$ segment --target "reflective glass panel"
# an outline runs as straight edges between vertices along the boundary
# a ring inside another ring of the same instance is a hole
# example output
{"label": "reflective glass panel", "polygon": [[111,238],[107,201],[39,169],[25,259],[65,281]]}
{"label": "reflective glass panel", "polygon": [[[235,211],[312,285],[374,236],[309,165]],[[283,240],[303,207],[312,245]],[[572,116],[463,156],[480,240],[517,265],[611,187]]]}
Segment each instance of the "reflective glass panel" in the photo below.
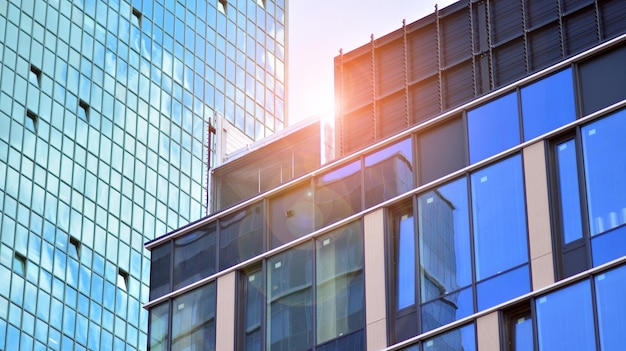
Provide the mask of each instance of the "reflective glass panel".
{"label": "reflective glass panel", "polygon": [[470,165],[494,155],[520,143],[520,135],[518,113],[517,94],[514,92],[497,99],[468,112],[468,131],[469,145]]}
{"label": "reflective glass panel", "polygon": [[512,350],[517,351],[533,351],[533,337],[532,320],[529,314],[528,316],[518,317],[513,323],[513,333],[511,343],[513,346]]}
{"label": "reflective glass panel", "polygon": [[425,184],[458,170],[468,165],[467,142],[465,123],[464,119],[458,117],[419,134],[417,138],[419,167],[419,184]]}
{"label": "reflective glass panel", "polygon": [[247,208],[225,217],[219,221],[219,242],[220,248],[219,252],[220,270],[225,269],[254,256],[262,252],[264,247],[263,238],[263,205],[259,203],[247,207]]}
{"label": "reflective glass panel", "polygon": [[475,329],[473,323],[450,331],[427,340],[423,342],[423,351],[454,350],[472,351],[476,350]]}
{"label": "reflective glass panel", "polygon": [[626,289],[626,266],[623,266],[599,275],[595,277],[595,284],[600,343],[602,350],[617,350],[624,347],[624,336],[626,332],[626,320],[624,317],[626,314],[626,299],[624,299],[624,292]]}
{"label": "reflective glass panel", "polygon": [[556,154],[559,188],[559,196],[561,212],[561,223],[564,243],[566,244],[575,240],[582,238],[582,229],[581,214],[579,194],[579,185],[575,141],[572,139],[557,145]]}
{"label": "reflective glass panel", "polygon": [[168,334],[169,315],[170,303],[166,302],[155,307],[150,310],[150,328],[149,349],[153,351],[164,351],[168,349],[168,344],[169,332]]}
{"label": "reflective glass panel", "polygon": [[573,79],[570,68],[562,71],[545,78],[521,89],[522,116],[523,120],[524,140],[527,141],[557,128],[575,120],[576,116],[574,97]]}
{"label": "reflective glass panel", "polygon": [[312,244],[305,244],[269,259],[267,267],[268,273],[268,280],[267,295],[268,299],[267,314],[267,350],[306,350],[312,347],[314,343],[313,334],[312,278]]}
{"label": "reflective glass panel", "polygon": [[536,308],[539,350],[595,350],[595,343],[594,326],[590,286],[589,281],[587,280],[559,290],[537,299]]}
{"label": "reflective glass panel", "polygon": [[626,226],[621,226],[607,232],[592,238],[591,242],[593,266],[598,266],[624,256],[626,249]]}
{"label": "reflective glass panel", "polygon": [[173,300],[172,323],[172,350],[215,350],[215,321],[216,299],[216,283],[210,283],[178,297]]}
{"label": "reflective glass panel", "polygon": [[320,344],[340,336],[346,335],[364,327],[364,292],[363,269],[363,244],[360,222],[355,222],[321,237],[316,242],[316,271],[317,343]]}
{"label": "reflective glass panel", "polygon": [[171,271],[172,261],[171,263],[172,246],[170,242],[154,248],[151,251],[150,280],[150,299],[152,300],[171,292]]}
{"label": "reflective glass panel", "polygon": [[484,279],[528,261],[528,252],[526,226],[525,199],[521,159],[521,155],[516,155],[471,174],[472,206],[476,276],[477,281]]}
{"label": "reflective glass panel", "polygon": [[621,225],[626,224],[626,183],[624,179],[624,171],[626,167],[626,144],[626,109],[612,115],[582,127],[582,134],[585,178],[587,190],[588,210],[588,215],[590,226],[590,234],[593,236]]}
{"label": "reflective glass panel", "polygon": [[397,249],[398,255],[397,288],[397,309],[399,310],[411,306],[415,304],[416,262],[416,252],[414,226],[413,216],[410,210],[398,216],[398,238]]}
{"label": "reflective glass panel", "polygon": [[310,233],[314,230],[313,199],[313,194],[312,187],[308,183],[298,187],[292,187],[283,193],[270,200],[270,215],[271,247],[275,248]]}
{"label": "reflective glass panel", "polygon": [[243,341],[244,345],[243,350],[249,351],[262,350],[262,331],[261,327],[262,319],[262,312],[264,301],[263,284],[264,276],[259,268],[258,270],[244,274],[243,281],[245,285],[244,297],[244,334]]}
{"label": "reflective glass panel", "polygon": [[370,207],[408,191],[413,188],[413,169],[412,146],[411,139],[409,138],[369,155],[364,158],[365,169],[364,170],[364,181],[365,201],[366,207]]}
{"label": "reflective glass panel", "polygon": [[467,192],[467,178],[462,178],[419,196],[418,201],[420,257],[421,296],[423,302],[430,300],[457,290],[470,284],[472,279],[468,205]]}
{"label": "reflective glass panel", "polygon": [[495,306],[510,299],[520,296],[530,291],[530,276],[527,264],[521,267],[503,274],[501,274],[477,284],[477,307],[479,311]]}
{"label": "reflective glass panel", "polygon": [[174,240],[174,258],[173,281],[173,291],[216,273],[216,266],[215,257],[216,251],[215,246],[216,236],[215,223],[211,223],[202,228],[178,238]]}
{"label": "reflective glass panel", "polygon": [[426,332],[455,321],[470,315],[474,312],[473,303],[473,294],[471,287],[442,297],[436,300],[423,305],[421,309],[422,321],[422,332]]}
{"label": "reflective glass panel", "polygon": [[346,165],[332,171],[316,179],[315,203],[317,207],[316,212],[316,219],[317,229],[345,218],[361,210],[361,177],[360,166],[361,160]]}

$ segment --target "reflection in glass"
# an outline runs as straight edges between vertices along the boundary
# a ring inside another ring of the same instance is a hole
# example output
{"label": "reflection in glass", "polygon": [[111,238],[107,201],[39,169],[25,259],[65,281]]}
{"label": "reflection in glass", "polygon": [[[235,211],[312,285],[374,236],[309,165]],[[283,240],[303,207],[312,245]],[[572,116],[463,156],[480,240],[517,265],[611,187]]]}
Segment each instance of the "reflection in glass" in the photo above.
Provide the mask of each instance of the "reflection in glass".
{"label": "reflection in glass", "polygon": [[220,248],[219,252],[220,270],[222,270],[232,266],[256,255],[263,251],[263,217],[262,204],[260,203],[248,207],[224,218],[219,221],[220,229]]}
{"label": "reflection in glass", "polygon": [[530,291],[530,276],[527,264],[521,267],[478,283],[477,288],[477,307],[478,311],[484,310],[497,305],[511,299],[522,295]]}
{"label": "reflection in glass", "polygon": [[587,190],[588,210],[588,215],[590,226],[590,234],[593,236],[621,225],[626,224],[626,183],[623,175],[626,168],[626,145],[626,110],[622,110],[610,116],[582,127],[582,135],[585,177]]}
{"label": "reflection in glass", "polygon": [[513,334],[511,337],[511,342],[513,346],[512,350],[519,351],[533,351],[533,337],[532,320],[530,315],[518,318],[513,322],[514,324],[512,330]]}
{"label": "reflection in glass", "polygon": [[319,226],[318,228],[326,226],[339,220],[347,217],[361,210],[361,183],[360,160],[359,160],[334,170],[316,179],[315,203],[318,208],[316,216],[322,216],[319,220],[316,217],[316,222]]}
{"label": "reflection in glass", "polygon": [[364,291],[363,268],[363,246],[360,221],[351,224],[321,237],[316,241],[316,273],[317,343],[320,344],[337,337],[342,336],[363,328],[364,324]]}
{"label": "reflection in glass", "polygon": [[500,98],[468,112],[468,128],[469,146],[470,164],[475,163],[519,144],[520,140],[518,113],[517,94],[514,92]]}
{"label": "reflection in glass", "polygon": [[624,343],[624,336],[626,332],[626,320],[624,317],[626,314],[626,299],[624,299],[624,292],[626,289],[626,266],[622,266],[603,274],[598,275],[595,279],[596,298],[598,319],[600,343],[602,350],[617,350],[623,347]]}
{"label": "reflection in glass", "polygon": [[398,237],[398,265],[396,281],[397,281],[397,309],[400,310],[415,304],[415,270],[416,264],[414,223],[412,214],[409,210],[408,213],[404,213],[397,219],[399,222],[398,226],[399,230]]}
{"label": "reflection in glass", "polygon": [[263,282],[264,278],[261,269],[252,272],[244,273],[243,284],[245,284],[244,317],[244,345],[243,350],[249,351],[262,350],[262,331],[261,327],[262,319],[262,312],[264,300],[263,287]]}
{"label": "reflection in glass", "polygon": [[473,298],[472,287],[460,291],[452,293],[441,298],[423,305],[421,309],[422,321],[422,332],[426,332],[455,321],[470,315],[474,312],[473,303]]}
{"label": "reflection in glass", "polygon": [[412,144],[410,138],[369,155],[364,158],[365,169],[364,170],[364,180],[365,202],[366,208],[390,199],[407,191],[413,188],[413,183]]}
{"label": "reflection in glass", "polygon": [[626,249],[626,226],[621,226],[605,233],[592,238],[591,242],[592,254],[592,261],[594,267],[598,266],[624,256]]}
{"label": "reflection in glass", "polygon": [[521,89],[521,97],[524,135],[524,141],[527,141],[564,125],[575,120],[576,116],[575,110],[573,82],[571,69],[569,68],[534,83]]}
{"label": "reflection in glass", "polygon": [[471,178],[472,205],[476,275],[476,279],[479,281],[526,262],[528,258],[528,251],[526,229],[525,197],[523,183],[521,159],[521,155],[516,155],[473,173]]}
{"label": "reflection in glass", "polygon": [[450,331],[427,340],[423,341],[423,350],[426,351],[453,350],[471,351],[476,350],[475,329],[473,323]]}
{"label": "reflection in glass", "polygon": [[172,323],[172,350],[215,350],[215,321],[216,299],[216,283],[211,283],[187,293],[173,300]]}
{"label": "reflection in glass", "polygon": [[558,167],[559,197],[561,207],[561,224],[563,232],[564,243],[566,244],[582,237],[581,208],[580,208],[578,171],[576,156],[575,141],[572,139],[557,145],[556,154],[557,163]]}
{"label": "reflection in glass", "polygon": [[292,350],[306,350],[312,347],[314,343],[313,334],[312,280],[312,248],[310,244],[305,244],[269,259],[268,264],[268,281],[267,294],[268,298],[267,315],[267,349],[283,351]]}
{"label": "reflection in glass", "polygon": [[216,236],[215,223],[211,223],[202,228],[174,240],[174,258],[173,281],[173,291],[207,277],[216,272],[215,255],[215,246]]}
{"label": "reflection in glass", "polygon": [[467,179],[462,178],[421,195],[418,199],[420,258],[421,269],[422,301],[427,301],[459,289],[471,283],[471,272],[470,239],[468,218]]}
{"label": "reflection in glass", "polygon": [[155,307],[150,310],[150,332],[149,349],[153,351],[165,351],[168,347],[168,341],[169,335],[168,331],[169,317],[169,302],[165,302]]}
{"label": "reflection in glass", "polygon": [[594,326],[590,287],[589,281],[587,280],[554,292],[537,299],[536,307],[539,350],[595,350],[595,343]]}
{"label": "reflection in glass", "polygon": [[[171,264],[172,248],[171,241],[167,243],[151,249],[150,281],[150,299],[152,300],[171,292]],[[42,260],[42,266],[47,267],[43,265],[44,259],[47,257],[45,249]],[[93,279],[97,279],[96,274]],[[46,245],[44,249],[48,248]]]}

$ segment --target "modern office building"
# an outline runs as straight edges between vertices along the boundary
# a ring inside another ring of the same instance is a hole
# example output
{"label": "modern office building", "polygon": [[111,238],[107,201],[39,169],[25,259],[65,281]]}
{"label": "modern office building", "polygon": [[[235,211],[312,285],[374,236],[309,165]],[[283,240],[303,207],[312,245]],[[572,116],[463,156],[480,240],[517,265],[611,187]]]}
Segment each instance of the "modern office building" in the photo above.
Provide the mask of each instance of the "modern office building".
{"label": "modern office building", "polygon": [[626,280],[626,156],[626,29],[626,3],[622,1],[574,1],[487,0],[460,1],[335,59],[337,106],[335,144],[339,158],[287,182],[252,192],[230,192],[227,207],[146,244],[152,253],[149,344],[150,350],[212,349],[227,350],[613,350],[623,348]]}
{"label": "modern office building", "polygon": [[0,5],[0,311],[0,350],[146,350],[148,314],[141,306],[148,301],[150,253],[143,247],[145,242],[207,215],[207,171],[241,146],[282,129],[285,124],[285,47],[286,5],[284,0],[209,0],[189,1],[1,0]]}

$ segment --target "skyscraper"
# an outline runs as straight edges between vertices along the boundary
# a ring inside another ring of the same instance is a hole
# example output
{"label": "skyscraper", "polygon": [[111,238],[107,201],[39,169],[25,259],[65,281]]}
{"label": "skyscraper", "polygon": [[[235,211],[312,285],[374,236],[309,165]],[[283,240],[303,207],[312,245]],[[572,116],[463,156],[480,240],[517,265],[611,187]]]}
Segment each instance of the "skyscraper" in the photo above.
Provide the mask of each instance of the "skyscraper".
{"label": "skyscraper", "polygon": [[0,280],[0,350],[16,350],[144,350],[147,344],[147,313],[140,306],[148,301],[149,253],[143,247],[144,242],[206,215],[207,167],[217,164],[238,147],[282,129],[285,124],[285,47],[286,5],[284,0],[146,1],[100,0],[0,1]]}
{"label": "skyscraper", "polygon": [[[172,349],[195,342],[202,333],[219,335],[219,349],[256,350],[586,350],[611,350],[623,348],[626,277],[626,155],[626,3],[622,1],[552,0],[460,1],[336,58],[336,152],[341,157],[291,181],[256,192],[227,192],[242,196],[219,211],[146,244],[153,251],[153,277],[160,278],[150,288],[150,343],[157,349]],[[247,250],[253,236],[255,252]],[[196,264],[201,256],[207,265]]]}

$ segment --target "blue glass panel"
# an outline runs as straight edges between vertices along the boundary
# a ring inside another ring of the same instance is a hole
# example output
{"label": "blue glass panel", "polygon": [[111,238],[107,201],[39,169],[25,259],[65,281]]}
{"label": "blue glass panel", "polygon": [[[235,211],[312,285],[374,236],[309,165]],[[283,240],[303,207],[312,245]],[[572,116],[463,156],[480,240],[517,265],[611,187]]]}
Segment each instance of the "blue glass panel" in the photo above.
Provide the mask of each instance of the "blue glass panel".
{"label": "blue glass panel", "polygon": [[592,261],[594,267],[606,263],[623,256],[626,254],[626,226],[622,226],[613,230],[593,238],[591,242],[592,252]]}
{"label": "blue glass panel", "polygon": [[421,294],[422,301],[427,301],[464,287],[472,283],[468,201],[466,177],[458,180],[421,195],[418,199],[419,232],[422,293]]}
{"label": "blue glass panel", "polygon": [[574,92],[572,75],[570,67],[521,89],[521,97],[524,137],[524,140],[527,141],[557,128],[575,120],[576,116],[574,97]]}
{"label": "blue glass panel", "polygon": [[411,306],[415,304],[415,271],[416,267],[415,246],[415,237],[413,216],[407,215],[403,215],[399,220],[398,247],[398,264],[397,287],[397,305],[398,310]]}
{"label": "blue glass panel", "polygon": [[624,171],[626,167],[626,144],[626,109],[581,128],[582,129],[583,151],[588,203],[588,213],[590,225],[590,231],[592,236],[626,223],[626,182],[624,182]]}
{"label": "blue glass panel", "polygon": [[595,278],[596,299],[597,307],[599,330],[600,342],[602,350],[617,350],[624,347],[624,335],[626,335],[626,304],[626,299],[624,299],[624,292],[626,289],[626,266],[622,266],[600,275]]}
{"label": "blue glass panel", "polygon": [[524,266],[492,278],[482,282],[477,285],[477,299],[478,311],[484,310],[529,292],[530,290],[530,277],[528,265]]}
{"label": "blue glass panel", "polygon": [[476,350],[475,329],[474,324],[470,324],[450,331],[423,342],[423,350],[426,351],[453,350],[474,351]]}
{"label": "blue glass panel", "polygon": [[559,189],[559,196],[561,212],[561,224],[563,232],[564,243],[566,244],[582,237],[582,229],[581,214],[579,192],[579,185],[575,141],[572,139],[557,145],[556,159],[557,159]]}
{"label": "blue glass panel", "polygon": [[155,307],[150,310],[150,330],[149,349],[157,351],[166,351],[169,337],[168,329],[169,319],[169,302],[165,302]]}
{"label": "blue glass panel", "polygon": [[216,301],[216,283],[211,283],[180,296],[173,300],[172,319],[172,350],[211,350],[215,349],[215,323]]}
{"label": "blue glass panel", "polygon": [[528,261],[528,252],[526,227],[525,199],[521,159],[520,155],[516,155],[471,174],[471,183],[476,275],[478,281],[524,263]]}
{"label": "blue glass panel", "polygon": [[595,350],[594,324],[589,281],[587,280],[562,289],[537,299],[536,306],[538,341],[540,350]]}
{"label": "blue glass panel", "polygon": [[220,247],[219,254],[220,270],[225,269],[252,257],[262,252],[264,247],[263,238],[263,208],[262,204],[255,204],[226,217],[220,220],[220,239],[219,243]]}
{"label": "blue glass panel", "polygon": [[517,93],[511,93],[507,95],[468,112],[468,129],[469,145],[470,165],[494,155],[520,143],[520,135],[518,114]]}
{"label": "blue glass panel", "polygon": [[369,155],[364,158],[365,169],[364,170],[364,186],[366,207],[370,207],[408,191],[413,188],[413,170],[412,147],[411,139],[409,138]]}
{"label": "blue glass panel", "polygon": [[262,333],[261,329],[262,317],[262,312],[264,304],[263,283],[264,278],[261,271],[257,269],[257,271],[246,274],[244,284],[246,285],[244,310],[245,330],[244,329],[245,334],[243,342],[245,344],[243,349],[247,351],[262,350]]}
{"label": "blue glass panel", "polygon": [[216,231],[214,222],[196,231],[185,235],[174,240],[174,258],[173,281],[173,291],[207,277],[216,272],[215,251]]}
{"label": "blue glass panel", "polygon": [[532,319],[523,317],[515,321],[514,330],[514,338],[510,341],[514,344],[513,350],[518,351],[533,351],[533,338]]}
{"label": "blue glass panel", "polygon": [[346,165],[332,171],[320,177],[316,181],[315,202],[319,210],[316,214],[316,223],[318,223],[318,228],[325,226],[347,217],[361,210],[361,164],[360,160]]}
{"label": "blue glass panel", "polygon": [[473,294],[471,287],[445,296],[439,299],[423,305],[421,309],[422,319],[422,332],[426,332],[455,321],[470,315],[474,312],[473,303]]}

